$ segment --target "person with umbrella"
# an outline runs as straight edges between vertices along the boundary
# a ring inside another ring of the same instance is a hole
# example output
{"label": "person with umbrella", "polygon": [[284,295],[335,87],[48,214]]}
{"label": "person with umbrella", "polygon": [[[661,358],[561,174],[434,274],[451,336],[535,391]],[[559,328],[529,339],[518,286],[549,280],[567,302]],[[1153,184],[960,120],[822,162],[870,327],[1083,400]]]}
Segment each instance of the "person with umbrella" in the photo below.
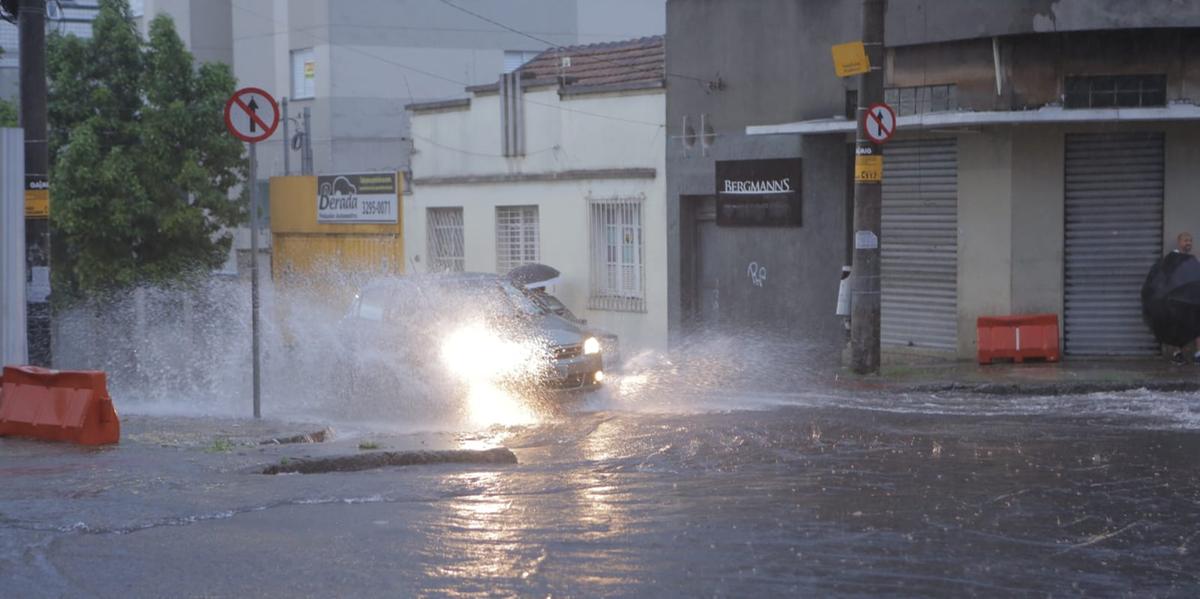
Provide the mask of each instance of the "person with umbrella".
{"label": "person with umbrella", "polygon": [[1177,247],[1162,258],[1151,269],[1142,288],[1143,316],[1159,342],[1179,348],[1173,355],[1173,361],[1179,365],[1185,362],[1183,347],[1193,343],[1196,350],[1192,360],[1200,365],[1200,262],[1192,255],[1193,237],[1189,232],[1182,232],[1177,237]]}

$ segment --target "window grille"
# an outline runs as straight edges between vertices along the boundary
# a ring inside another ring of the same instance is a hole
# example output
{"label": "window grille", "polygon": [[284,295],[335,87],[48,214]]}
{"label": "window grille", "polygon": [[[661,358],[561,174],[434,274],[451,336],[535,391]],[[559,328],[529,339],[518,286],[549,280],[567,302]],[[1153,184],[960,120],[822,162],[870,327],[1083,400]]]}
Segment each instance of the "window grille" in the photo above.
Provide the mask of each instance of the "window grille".
{"label": "window grille", "polygon": [[645,197],[640,194],[632,197],[589,198],[590,264],[590,289],[589,308],[596,310],[646,312],[645,293],[644,245],[642,221],[642,208]]}
{"label": "window grille", "polygon": [[496,211],[496,248],[497,272],[504,275],[514,268],[525,264],[539,262],[540,258],[539,212],[537,206],[497,206]]}
{"label": "window grille", "polygon": [[957,96],[957,86],[953,84],[910,87],[887,88],[884,92],[885,102],[894,108],[898,116],[939,112],[954,111],[958,109]]}
{"label": "window grille", "polygon": [[315,97],[315,51],[311,48],[306,49],[291,51],[292,91],[292,99],[306,99]]}
{"label": "window grille", "polygon": [[427,208],[427,250],[429,271],[434,272],[448,271],[461,272],[465,270],[465,262],[463,220],[463,208]]}
{"label": "window grille", "polygon": [[1066,77],[1064,81],[1064,107],[1069,108],[1100,108],[1166,106],[1166,75],[1125,75],[1123,76],[1090,76]]}

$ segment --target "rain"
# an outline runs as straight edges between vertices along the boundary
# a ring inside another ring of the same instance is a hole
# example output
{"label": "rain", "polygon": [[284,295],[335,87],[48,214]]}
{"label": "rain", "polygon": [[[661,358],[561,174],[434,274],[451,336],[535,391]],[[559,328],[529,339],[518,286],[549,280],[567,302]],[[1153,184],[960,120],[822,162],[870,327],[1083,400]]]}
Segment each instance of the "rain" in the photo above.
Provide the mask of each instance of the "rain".
{"label": "rain", "polygon": [[[1200,138],[1184,55],[1200,43],[1200,9],[1173,2],[991,2],[965,8],[952,0],[591,0],[356,2],[0,2],[0,45],[24,41],[16,4],[46,5],[44,119],[47,183],[14,167],[5,140],[37,132],[22,89],[2,86],[18,63],[0,56],[0,99],[24,108],[0,133],[0,177],[29,176],[23,196],[0,188],[0,354],[7,369],[0,393],[0,597],[686,597],[1195,596],[1200,594],[1200,311],[1191,296],[1200,273],[1187,231],[1200,231],[1187,165]],[[96,424],[109,397],[119,419],[119,441],[87,444],[72,431]],[[107,396],[53,381],[78,371],[101,372]]]}

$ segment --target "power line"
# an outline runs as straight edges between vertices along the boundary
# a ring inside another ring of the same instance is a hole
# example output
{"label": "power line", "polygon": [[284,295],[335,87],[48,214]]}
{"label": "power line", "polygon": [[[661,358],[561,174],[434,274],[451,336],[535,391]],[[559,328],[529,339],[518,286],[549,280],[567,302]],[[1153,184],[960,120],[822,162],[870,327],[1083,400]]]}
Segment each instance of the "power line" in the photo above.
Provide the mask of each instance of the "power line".
{"label": "power line", "polygon": [[[564,47],[560,44],[557,44],[525,32],[453,3],[449,0],[439,0],[444,4],[455,9],[484,21],[495,25],[511,32],[522,36],[548,45],[553,48],[560,49]],[[671,73],[664,68],[664,74],[669,77],[673,77],[695,81],[707,85],[711,85],[715,82],[701,78],[683,74]],[[629,66],[611,60],[596,56],[591,56],[588,58],[622,67]]]}
{"label": "power line", "polygon": [[[466,155],[481,157],[498,158],[506,158],[510,157],[503,154],[486,153],[463,149],[445,145],[426,137],[412,133],[412,137],[445,150]],[[554,151],[560,148],[556,145],[551,147],[531,152],[527,152],[524,156],[532,156]]]}
{"label": "power line", "polygon": [[[382,57],[359,49],[355,47],[342,45],[317,35],[310,33],[308,35],[331,46],[354,52],[381,62],[464,87],[470,87],[472,84],[467,83]],[[554,104],[549,104],[525,98],[526,103],[578,114],[628,123],[659,127],[664,127],[665,123],[659,123],[629,119],[566,107]],[[244,7],[235,5],[240,10],[278,24],[287,26],[284,22],[276,20],[270,16],[250,10]],[[415,104],[415,99],[410,95],[410,100]]]}

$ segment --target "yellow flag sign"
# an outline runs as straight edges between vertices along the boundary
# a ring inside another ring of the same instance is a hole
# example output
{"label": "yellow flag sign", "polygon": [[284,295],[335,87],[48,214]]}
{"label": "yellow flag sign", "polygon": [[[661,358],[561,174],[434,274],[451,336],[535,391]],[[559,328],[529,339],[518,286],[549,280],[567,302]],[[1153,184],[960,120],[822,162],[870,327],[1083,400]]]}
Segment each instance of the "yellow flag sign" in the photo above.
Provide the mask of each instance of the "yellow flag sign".
{"label": "yellow flag sign", "polygon": [[870,69],[870,64],[862,41],[856,41],[832,46],[832,54],[836,73],[838,77],[847,77],[867,73]]}

